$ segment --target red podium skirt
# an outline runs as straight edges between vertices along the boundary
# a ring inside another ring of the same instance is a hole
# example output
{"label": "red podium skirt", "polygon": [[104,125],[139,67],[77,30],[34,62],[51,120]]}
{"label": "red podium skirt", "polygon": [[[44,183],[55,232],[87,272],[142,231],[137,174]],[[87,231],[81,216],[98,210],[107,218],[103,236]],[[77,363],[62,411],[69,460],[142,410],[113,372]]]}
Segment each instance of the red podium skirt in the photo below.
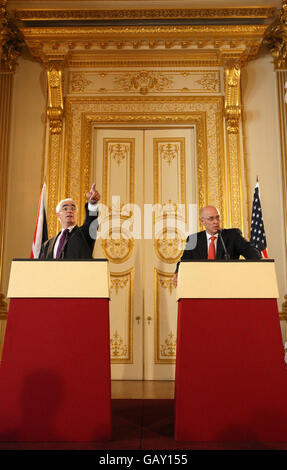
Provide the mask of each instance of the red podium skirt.
{"label": "red podium skirt", "polygon": [[0,368],[0,441],[89,441],[106,440],[111,438],[111,403],[110,380],[109,327],[109,301],[105,299],[42,299],[12,299],[8,316],[2,361]]}
{"label": "red podium skirt", "polygon": [[284,352],[276,299],[182,299],[178,305],[178,334],[175,395],[175,439],[181,441],[232,442],[287,442],[287,372],[284,360]]}

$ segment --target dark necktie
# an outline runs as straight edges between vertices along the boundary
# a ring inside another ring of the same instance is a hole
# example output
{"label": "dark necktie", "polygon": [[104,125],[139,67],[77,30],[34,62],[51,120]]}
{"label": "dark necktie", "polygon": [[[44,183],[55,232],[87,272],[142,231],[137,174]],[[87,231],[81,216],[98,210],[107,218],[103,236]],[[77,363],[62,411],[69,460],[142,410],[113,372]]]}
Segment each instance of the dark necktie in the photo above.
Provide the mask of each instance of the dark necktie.
{"label": "dark necktie", "polygon": [[210,243],[208,253],[208,259],[214,259],[216,258],[215,253],[215,245],[214,241],[216,238],[215,236],[211,236],[210,239]]}
{"label": "dark necktie", "polygon": [[63,247],[64,244],[67,238],[69,231],[69,229],[65,229],[62,233],[60,237],[60,238],[56,254],[56,259],[58,259],[60,258]]}

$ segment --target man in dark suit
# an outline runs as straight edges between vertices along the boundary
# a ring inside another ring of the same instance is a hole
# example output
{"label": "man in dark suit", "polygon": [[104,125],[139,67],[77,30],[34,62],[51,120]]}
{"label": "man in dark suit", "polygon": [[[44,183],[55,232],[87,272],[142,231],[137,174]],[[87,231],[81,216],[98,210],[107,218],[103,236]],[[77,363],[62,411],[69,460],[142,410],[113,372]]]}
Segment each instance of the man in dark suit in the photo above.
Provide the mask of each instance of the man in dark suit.
{"label": "man in dark suit", "polygon": [[41,259],[92,259],[93,250],[95,242],[97,229],[97,216],[98,218],[97,204],[100,199],[100,195],[96,189],[95,182],[87,195],[88,201],[85,205],[86,216],[83,225],[79,226],[77,224],[78,211],[75,202],[69,198],[60,201],[56,208],[57,216],[61,223],[62,229],[56,236],[43,243],[39,257]]}
{"label": "man in dark suit", "polygon": [[[252,259],[256,260],[261,259],[261,254],[258,249],[245,239],[239,229],[225,229],[221,230],[220,214],[217,208],[213,206],[206,206],[200,210],[200,219],[206,230],[190,235],[187,239],[186,246],[180,261],[187,260],[216,259],[230,259],[234,260],[239,259],[240,255],[247,259]],[[173,280],[174,285],[177,285],[178,270],[180,262],[178,262]]]}

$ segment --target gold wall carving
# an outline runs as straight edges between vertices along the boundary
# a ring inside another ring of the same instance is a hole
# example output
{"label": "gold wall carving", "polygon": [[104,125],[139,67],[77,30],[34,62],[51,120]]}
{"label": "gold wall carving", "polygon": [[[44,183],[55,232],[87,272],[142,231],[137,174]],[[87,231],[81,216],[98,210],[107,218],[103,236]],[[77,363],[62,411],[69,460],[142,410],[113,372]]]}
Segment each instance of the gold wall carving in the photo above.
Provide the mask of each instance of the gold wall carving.
{"label": "gold wall carving", "polygon": [[[110,272],[110,283],[111,303],[110,312],[111,324],[114,325],[115,330],[111,334],[111,338],[110,342],[111,346],[111,363],[114,364],[120,363],[125,364],[133,364],[133,350],[134,346],[133,342],[134,310],[133,304],[134,300],[134,268],[121,273]],[[121,306],[123,310],[121,313]]]}
{"label": "gold wall carving", "polygon": [[114,359],[118,359],[119,357],[126,356],[128,351],[128,347],[120,336],[116,330],[114,334],[112,336],[110,340],[111,357]]}
{"label": "gold wall carving", "polygon": [[115,288],[116,294],[118,293],[119,289],[121,289],[125,287],[128,281],[128,278],[123,279],[113,278],[115,279],[111,279],[111,288]]}
{"label": "gold wall carving", "polygon": [[58,230],[58,222],[55,210],[58,203],[61,198],[61,183],[62,151],[62,134],[58,134],[50,133],[48,143],[47,176],[47,218],[48,232],[50,237],[55,235]]}
{"label": "gold wall carving", "polygon": [[48,106],[47,113],[50,125],[50,130],[51,134],[59,134],[62,132],[63,120],[63,100],[62,81],[63,79],[62,64],[53,62],[49,63],[47,72],[48,84]]}
{"label": "gold wall carving", "polygon": [[177,262],[181,258],[185,244],[185,238],[182,233],[181,235],[176,228],[171,230],[169,234],[168,228],[164,228],[162,233],[157,234],[157,238],[154,241],[154,247],[157,257],[166,263],[172,264]]}
{"label": "gold wall carving", "polygon": [[272,18],[277,10],[273,7],[227,7],[223,8],[177,8],[155,9],[151,8],[147,9],[140,8],[134,9],[85,9],[51,9],[47,10],[43,9],[18,9],[16,12],[16,19],[23,21],[62,20],[76,20],[107,19],[111,20],[136,19],[180,19],[187,18],[200,19],[207,18],[211,19],[230,18],[234,18],[238,19],[243,18],[259,18],[263,19]]}
{"label": "gold wall carving", "polygon": [[110,229],[108,238],[102,239],[102,248],[106,257],[113,263],[122,263],[129,259],[132,254],[134,250],[134,240],[127,232],[120,229],[114,230]]}
{"label": "gold wall carving", "polygon": [[244,232],[243,213],[242,188],[241,159],[240,140],[239,133],[230,133],[229,134],[227,130],[226,136],[227,158],[227,173],[228,181],[229,189],[228,187],[229,203],[229,218],[232,222],[232,227],[241,227]]}
{"label": "gold wall carving", "polygon": [[287,68],[287,44],[286,40],[287,34],[287,1],[283,0],[283,4],[278,17],[273,24],[266,33],[265,38],[265,43],[270,50],[272,55],[274,59],[274,64],[276,69],[282,69],[282,70]]}
{"label": "gold wall carving", "polygon": [[20,55],[23,44],[23,40],[21,38],[18,29],[9,19],[7,8],[7,0],[0,0],[0,72],[14,72],[17,64],[17,60]]}
{"label": "gold wall carving", "polygon": [[153,152],[154,156],[154,204],[162,204],[165,202],[164,195],[160,190],[163,185],[160,184],[160,180],[165,178],[165,167],[171,165],[171,161],[175,159],[175,165],[179,159],[180,165],[180,173],[178,177],[179,182],[178,193],[179,200],[177,202],[180,204],[185,204],[186,200],[185,173],[186,160],[185,149],[185,142],[183,138],[180,139],[176,138],[159,138],[154,140],[154,148]]}
{"label": "gold wall carving", "polygon": [[[168,124],[172,123],[179,124],[196,124],[196,140],[198,160],[197,170],[198,174],[198,200],[201,207],[207,203],[209,194],[213,195],[212,203],[220,206],[223,217],[225,213],[224,190],[224,155],[223,142],[219,131],[222,126],[222,97],[209,99],[205,97],[181,99],[173,98],[162,100],[154,99],[153,106],[150,100],[141,101],[125,98],[113,100],[104,97],[100,100],[90,98],[78,99],[68,97],[66,104],[66,131],[65,160],[64,183],[64,190],[62,195],[70,195],[77,201],[81,201],[80,205],[82,209],[84,195],[88,189],[91,159],[91,142],[92,128],[98,125],[111,123],[126,124],[141,124],[146,127],[149,123]],[[209,173],[209,189],[207,193],[207,154],[210,168]],[[161,113],[156,114],[160,107]],[[92,108],[94,112],[88,113]],[[91,104],[92,100],[95,104]]]}
{"label": "gold wall carving", "polygon": [[[128,66],[135,66],[132,56],[144,51],[143,59],[137,56],[137,67],[144,59],[147,52],[152,50],[153,54],[149,57],[153,66],[158,59],[172,62],[181,61],[187,64],[187,60],[194,65],[224,65],[226,61],[233,58],[240,59],[241,63],[254,59],[257,55],[267,28],[269,24],[235,24],[213,25],[206,25],[139,26],[85,26],[21,27],[20,29],[32,54],[44,63],[53,60],[64,60],[67,66],[80,65],[86,67],[94,66],[96,61],[108,65],[112,63],[120,65],[124,61],[128,62]],[[103,51],[108,51],[108,57],[103,55]],[[110,54],[114,51],[114,57]]]}
{"label": "gold wall carving", "polygon": [[68,90],[69,94],[82,94],[86,93],[101,94],[120,94],[124,91],[130,94],[158,94],[162,93],[171,94],[198,94],[202,93],[211,94],[216,94],[221,93],[221,87],[220,70],[186,70],[182,71],[172,70],[149,70],[147,69],[139,71],[131,71],[130,67],[125,74],[123,71],[110,71],[106,69],[97,71],[79,72],[72,71],[68,73]]}
{"label": "gold wall carving", "polygon": [[[155,320],[154,337],[155,359],[156,364],[175,364],[176,346],[176,317],[173,310],[172,312],[167,310],[167,306],[172,304],[167,300],[166,296],[170,297],[170,296],[174,295],[174,301],[175,299],[175,288],[172,281],[173,273],[166,273],[155,268],[154,269],[154,294],[155,298],[154,303],[154,316]],[[168,331],[164,331],[162,325],[166,325],[166,327],[171,329]],[[161,321],[162,316],[165,316],[165,322]]]}
{"label": "gold wall carving", "polygon": [[161,354],[161,356],[170,358],[171,357],[176,357],[176,349],[177,343],[175,335],[174,335],[171,331],[166,339],[165,340],[163,345],[162,343],[160,348]]}
{"label": "gold wall carving", "polygon": [[140,94],[145,95],[150,92],[163,92],[164,89],[170,88],[172,81],[166,77],[163,73],[149,71],[143,70],[145,71],[139,71],[122,75],[115,79],[115,84],[120,90],[129,92],[134,91],[138,91]]}
{"label": "gold wall carving", "polygon": [[[138,98],[130,97],[103,97],[99,98],[89,97],[80,98],[72,97],[67,97],[66,104],[66,122],[64,188],[62,196],[69,195],[79,202],[88,190],[90,182],[92,129],[103,124],[140,125],[144,127],[154,123],[161,125],[169,124],[182,125],[196,125],[198,201],[200,208],[208,203],[217,205],[221,211],[223,219],[226,223],[225,161],[223,139],[223,97],[201,97],[167,97],[163,98],[151,97]],[[232,219],[229,223],[233,223]]]}
{"label": "gold wall carving", "polygon": [[241,114],[240,99],[240,66],[237,64],[232,64],[232,66],[226,68],[225,73],[225,114],[227,133],[238,133],[239,131],[240,118]]}
{"label": "gold wall carving", "polygon": [[[114,186],[122,175],[126,187],[123,192],[119,187],[117,193],[120,197],[122,204],[130,204],[134,203],[135,167],[135,140],[133,139],[108,138],[104,140],[103,165],[103,181],[102,185],[103,189],[103,193],[102,198],[103,204],[111,206],[112,202],[112,197],[111,188]],[[116,162],[116,167],[122,163],[122,173],[119,173],[119,168],[115,169],[113,163]]]}

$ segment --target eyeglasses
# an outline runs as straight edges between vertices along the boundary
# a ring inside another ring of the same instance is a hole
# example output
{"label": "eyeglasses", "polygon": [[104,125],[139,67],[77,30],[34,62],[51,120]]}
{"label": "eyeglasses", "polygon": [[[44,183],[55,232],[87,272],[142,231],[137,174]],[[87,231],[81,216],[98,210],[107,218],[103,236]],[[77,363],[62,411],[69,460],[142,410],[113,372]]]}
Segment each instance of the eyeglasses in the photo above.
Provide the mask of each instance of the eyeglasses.
{"label": "eyeglasses", "polygon": [[209,222],[213,222],[214,220],[219,221],[220,219],[220,215],[216,215],[218,216],[205,217],[201,217],[204,219],[208,221]]}
{"label": "eyeglasses", "polygon": [[60,211],[61,212],[66,212],[70,211],[75,212],[77,210],[76,206],[72,205],[73,206],[63,206]]}

